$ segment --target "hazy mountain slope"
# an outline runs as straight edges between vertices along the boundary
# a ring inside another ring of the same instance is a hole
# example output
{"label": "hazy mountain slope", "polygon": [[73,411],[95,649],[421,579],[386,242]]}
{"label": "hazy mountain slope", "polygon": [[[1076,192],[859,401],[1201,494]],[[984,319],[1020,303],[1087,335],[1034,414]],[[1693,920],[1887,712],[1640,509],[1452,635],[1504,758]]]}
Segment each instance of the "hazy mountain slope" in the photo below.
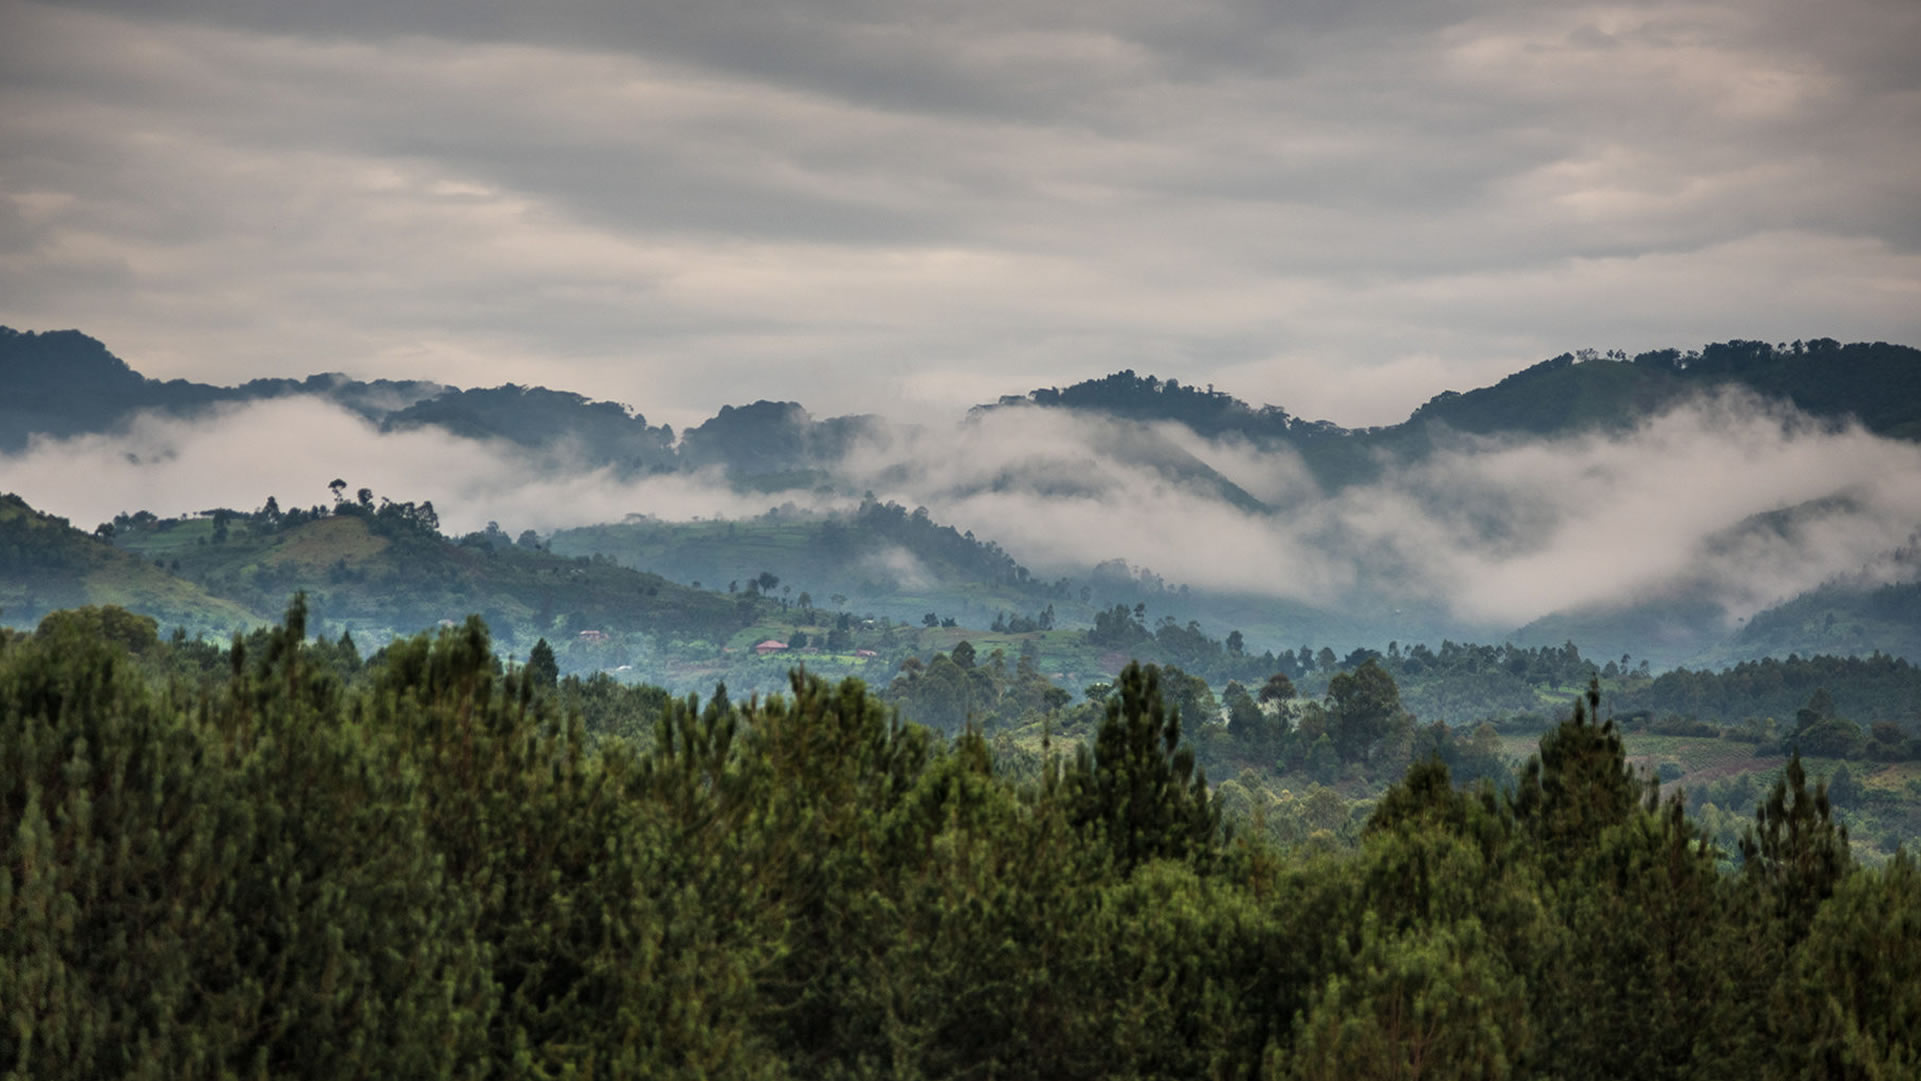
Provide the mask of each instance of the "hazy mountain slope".
{"label": "hazy mountain slope", "polygon": [[1275,404],[1255,407],[1209,387],[1206,391],[1127,371],[1063,388],[1045,388],[1003,398],[976,411],[1032,406],[1150,421],[1177,421],[1206,436],[1236,435],[1263,446],[1289,445],[1300,452],[1321,483],[1337,487],[1378,477],[1381,454],[1416,459],[1448,441],[1452,433],[1556,438],[1599,429],[1621,429],[1701,392],[1738,385],[1825,419],[1855,418],[1876,434],[1921,440],[1921,350],[1884,343],[1840,343],[1828,338],[1783,346],[1740,340],[1708,345],[1699,351],[1660,350],[1641,354],[1563,354],[1513,374],[1488,387],[1437,395],[1396,426],[1350,430],[1325,422],[1303,422]]}
{"label": "hazy mountain slope", "polygon": [[1404,424],[1370,433],[1373,441],[1386,445],[1430,424],[1479,435],[1526,434],[1552,437],[1599,428],[1621,428],[1700,391],[1739,386],[1824,419],[1857,418],[1869,431],[1898,438],[1921,439],[1921,350],[1884,343],[1841,344],[1828,338],[1782,346],[1739,340],[1708,345],[1698,352],[1659,350],[1629,358],[1624,355],[1565,354],[1506,377],[1491,387],[1439,395],[1415,411]]}
{"label": "hazy mountain slope", "polygon": [[997,614],[1031,615],[1052,604],[1062,622],[1086,622],[1092,610],[1061,582],[1042,582],[998,547],[896,505],[869,501],[852,513],[840,515],[771,515],[747,521],[676,522],[639,520],[559,531],[549,538],[550,549],[560,555],[602,555],[622,564],[713,589],[741,588],[764,572],[780,578],[779,596],[796,598],[805,591],[817,608],[841,607],[919,624],[926,612],[985,627]]}
{"label": "hazy mountain slope", "polygon": [[1715,653],[1714,660],[1725,663],[1793,653],[1862,656],[1878,651],[1921,663],[1921,582],[1872,587],[1833,585],[1803,595],[1752,616],[1735,636]]}
{"label": "hazy mountain slope", "polygon": [[[1207,495],[1242,510],[1266,511],[1267,505],[1180,444],[1167,419],[1152,423],[1125,417],[1119,421],[1082,425],[1077,430],[1078,442],[1070,448],[1038,448],[1006,461],[993,473],[968,475],[962,483],[949,483],[942,495],[960,498],[983,490],[1022,491],[1053,497],[1100,496],[1116,470],[1135,472],[1139,477],[1182,487],[1186,491]],[[1005,421],[1020,419],[1003,413],[997,419]],[[970,421],[982,415],[975,410]]]}
{"label": "hazy mountain slope", "polygon": [[975,412],[1026,405],[1088,412],[1141,421],[1176,421],[1207,437],[1235,435],[1257,442],[1296,439],[1305,430],[1328,433],[1345,431],[1324,422],[1300,422],[1276,405],[1255,407],[1209,385],[1205,390],[1149,375],[1140,377],[1131,369],[1065,387],[1035,389],[1024,395],[1006,395],[993,405],[976,406]]}
{"label": "hazy mountain slope", "polygon": [[[927,612],[978,624],[1046,609],[1070,626],[1115,603],[1149,605],[1152,619],[1198,620],[1212,635],[1238,628],[1262,646],[1497,637],[1517,625],[1520,640],[1680,662],[1762,648],[1896,648],[1899,619],[1852,617],[1865,601],[1742,630],[1740,621],[1853,567],[1873,565],[1917,524],[1916,448],[1840,423],[1845,417],[1887,437],[1921,434],[1921,352],[1887,344],[1721,342],[1693,352],[1557,356],[1481,389],[1438,395],[1401,424],[1355,431],[1133,371],[1002,399],[953,426],[911,427],[864,415],[817,419],[798,403],[764,401],[728,408],[675,438],[626,407],[536,386],[465,390],[327,376],[222,387],[149,381],[81,333],[0,334],[0,371],[18,390],[0,408],[16,447],[23,431],[90,431],[144,407],[179,412],[285,394],[322,394],[379,423],[378,432],[347,425],[365,452],[412,464],[440,501],[473,499],[508,472],[520,478],[485,515],[545,528],[644,510],[666,519],[736,515],[733,524],[648,522],[560,533],[555,545],[718,589],[767,573],[782,579],[776,597],[853,597],[852,607],[917,623]],[[549,604],[440,570],[434,555],[421,583],[382,572],[355,617],[403,630],[489,604],[514,625],[549,629],[592,606]],[[250,611],[278,612],[291,576],[275,561],[227,565],[228,553],[167,553]],[[72,450],[88,476],[132,466],[117,490],[193,492],[192,476],[144,489],[186,437],[161,425],[133,460],[111,438]],[[979,532],[943,539],[865,525],[836,540],[828,513],[869,491],[907,520],[912,506]],[[487,447],[419,438],[424,430],[488,442]],[[43,459],[17,467],[50,471],[71,463]],[[352,559],[328,573],[354,585]],[[961,540],[994,556],[978,566]],[[775,519],[737,517],[775,504]],[[1799,500],[1791,514],[1757,510]]]}
{"label": "hazy mountain slope", "polygon": [[19,450],[35,434],[58,436],[111,430],[138,412],[148,409],[186,415],[218,405],[306,394],[325,398],[372,419],[444,390],[438,383],[404,380],[357,381],[335,373],[314,375],[302,380],[260,378],[233,388],[180,380],[158,381],[140,375],[98,341],[78,331],[21,332],[0,326],[0,385],[8,391],[0,400],[0,452]]}
{"label": "hazy mountain slope", "polygon": [[[1820,339],[1783,346],[1737,340],[1709,345],[1698,351],[1661,350],[1640,354],[1564,354],[1517,372],[1488,387],[1437,395],[1400,424],[1352,431],[1325,421],[1302,421],[1277,405],[1252,406],[1226,393],[1125,371],[1061,388],[1040,388],[974,409],[977,414],[1013,407],[1037,407],[1151,423],[1176,422],[1207,438],[1237,437],[1259,447],[1297,449],[1321,483],[1336,487],[1377,477],[1382,455],[1416,459],[1457,433],[1555,438],[1600,428],[1622,428],[1701,391],[1737,385],[1827,419],[1857,418],[1871,431],[1903,439],[1921,438],[1921,352],[1906,346]],[[394,429],[433,425],[460,436],[504,439],[532,448],[569,443],[591,464],[643,469],[719,466],[740,477],[792,475],[791,484],[809,486],[858,444],[887,434],[884,418],[845,415],[818,421],[798,403],[762,401],[728,407],[674,441],[671,429],[652,427],[626,407],[540,386],[463,390],[417,381],[354,381],[338,375],[255,381],[236,387],[147,379],[80,331],[20,332],[0,327],[0,383],[12,392],[0,406],[0,449],[18,449],[29,435],[106,430],[137,409],[189,411],[213,404],[296,394],[323,395]],[[1237,504],[1252,499],[1223,479],[1202,478]],[[1186,467],[1168,459],[1175,476]]]}
{"label": "hazy mountain slope", "polygon": [[1362,609],[1324,610],[1301,602],[1191,590],[1116,560],[1097,565],[1072,578],[1036,576],[997,545],[894,504],[869,501],[854,512],[833,515],[772,514],[751,520],[679,522],[645,519],[558,531],[548,539],[553,552],[568,555],[598,555],[708,588],[742,587],[764,571],[779,577],[778,596],[796,601],[804,592],[815,607],[844,609],[919,624],[928,612],[973,628],[986,628],[998,618],[1034,617],[1051,609],[1054,627],[1087,627],[1096,613],[1117,605],[1145,605],[1150,623],[1171,615],[1184,624],[1192,619],[1217,638],[1241,629],[1252,651],[1334,643],[1343,647],[1415,637],[1440,624],[1438,613]]}
{"label": "hazy mountain slope", "polygon": [[[1538,646],[1572,640],[1601,657],[1628,651],[1660,665],[1719,665],[1795,652],[1854,656],[1879,651],[1921,661],[1921,584],[1885,585],[1886,579],[1831,582],[1782,602],[1762,595],[1752,607],[1731,610],[1726,601],[1741,583],[1724,580],[1745,570],[1757,577],[1749,586],[1757,592],[1766,586],[1763,569],[1754,563],[1774,543],[1820,538],[1823,529],[1859,510],[1856,500],[1840,494],[1756,515],[1709,537],[1697,565],[1720,568],[1721,581],[1706,573],[1656,594],[1609,605],[1559,612],[1538,619],[1514,632],[1515,641]],[[1921,573],[1911,550],[1888,553],[1877,574],[1911,578]]]}
{"label": "hazy mountain slope", "polygon": [[807,475],[838,463],[859,439],[886,427],[882,418],[860,415],[836,417],[818,421],[798,403],[761,400],[742,406],[723,406],[715,416],[683,433],[680,449],[681,461],[690,468],[721,467],[738,477],[790,474]]}
{"label": "hazy mountain slope", "polygon": [[0,326],[0,386],[7,388],[0,400],[0,450],[16,450],[25,445],[30,435],[38,433],[58,436],[105,429],[126,412],[149,404],[148,382],[98,342],[75,331],[22,333]]}
{"label": "hazy mountain slope", "polygon": [[485,389],[452,389],[389,414],[381,425],[388,431],[435,426],[457,436],[476,440],[501,439],[532,449],[559,449],[593,465],[611,464],[625,471],[648,471],[675,467],[674,435],[670,427],[649,427],[644,416],[616,403],[589,400],[580,394],[511,385]]}
{"label": "hazy mountain slope", "polygon": [[266,621],[257,609],[211,594],[200,586],[153,565],[148,559],[116,549],[109,543],[72,527],[63,519],[38,512],[14,495],[0,495],[0,618],[13,625],[31,626],[48,611],[84,605],[114,604],[152,616],[165,628],[183,626],[193,633],[224,634]]}
{"label": "hazy mountain slope", "polygon": [[1510,639],[1521,646],[1543,646],[1572,641],[1588,655],[1604,658],[1628,654],[1648,660],[1657,668],[1697,662],[1729,637],[1726,611],[1707,592],[1690,590],[1617,606],[1581,608],[1543,616],[1513,631]]}
{"label": "hazy mountain slope", "polygon": [[161,559],[211,592],[259,607],[282,602],[296,590],[306,590],[316,619],[379,640],[478,612],[487,619],[497,638],[524,653],[537,637],[573,640],[584,631],[628,635],[724,636],[751,621],[759,601],[691,589],[660,577],[585,558],[576,559],[506,544],[452,542],[402,515],[341,513],[309,519],[294,514],[276,521],[256,515],[150,521],[120,532],[116,542],[145,559]]}

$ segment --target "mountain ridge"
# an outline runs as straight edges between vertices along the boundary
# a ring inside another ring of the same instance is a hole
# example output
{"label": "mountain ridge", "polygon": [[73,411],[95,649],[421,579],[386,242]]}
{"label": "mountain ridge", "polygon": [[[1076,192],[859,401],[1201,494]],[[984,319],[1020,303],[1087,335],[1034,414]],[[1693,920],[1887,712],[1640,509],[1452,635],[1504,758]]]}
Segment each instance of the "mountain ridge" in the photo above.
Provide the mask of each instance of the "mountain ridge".
{"label": "mountain ridge", "polygon": [[[1015,517],[1142,496],[1144,510],[1126,523],[1144,536],[1189,516],[1228,528],[1276,529],[1298,514],[1310,521],[1293,540],[1331,550],[1373,543],[1371,534],[1311,520],[1338,499],[1455,499],[1459,490],[1352,489],[1392,468],[1446,451],[1622,433],[1694,396],[1735,388],[1810,412],[1817,433],[1850,425],[1899,441],[1921,438],[1921,352],[1905,346],[1820,339],[1781,345],[1735,340],[1691,351],[1562,354],[1465,393],[1438,393],[1397,425],[1351,429],[1132,370],[976,406],[953,432],[911,429],[868,414],[815,419],[800,403],[757,400],[676,432],[625,405],[543,387],[460,388],[409,380],[359,381],[335,374],[223,386],[147,379],[99,342],[77,331],[0,332],[0,379],[19,389],[0,409],[0,450],[38,434],[112,423],[146,407],[181,415],[212,405],[311,392],[354,410],[385,432],[432,429],[530,452],[541,469],[610,468],[614,477],[685,471],[801,509],[854,505],[865,489],[886,504],[933,503],[943,518],[1009,543],[1043,576],[1099,585],[1099,568],[1119,561],[1194,582],[1145,590],[1145,600],[1167,599],[1216,634],[1237,627],[1270,641],[1340,634],[1354,640],[1492,634],[1551,645],[1570,638],[1606,654],[1615,642],[1675,664],[1706,655],[1739,657],[1839,627],[1821,641],[1851,651],[1888,633],[1907,651],[1907,592],[1862,599],[1838,587],[1785,596],[1806,612],[1757,619],[1758,629],[1740,629],[1711,590],[1681,576],[1615,599],[1547,612],[1520,625],[1464,622],[1438,600],[1396,586],[1426,563],[1386,546],[1348,560],[1373,579],[1293,592],[1204,579],[1206,566],[1176,567],[1167,547],[1110,545],[1111,529],[1068,551]],[[662,553],[681,545],[679,578],[720,581],[780,569],[711,529],[699,535],[692,524],[646,543]],[[923,606],[907,591],[892,614],[910,621],[946,602],[980,618],[1029,616],[1054,599],[988,582]],[[1416,507],[1462,543],[1515,542],[1472,533],[1486,514],[1512,515],[1526,507],[1497,492],[1480,507]],[[1725,520],[1725,536],[1804,546],[1815,535],[1774,511]],[[1313,482],[1279,487],[1233,463],[1239,446],[1300,458]],[[817,576],[835,591],[854,594],[865,581],[909,581],[879,566],[851,577]],[[1317,573],[1282,547],[1281,558],[1248,574]],[[1019,410],[1051,411],[1099,422],[1033,426]],[[1845,517],[1846,507],[1814,498],[1804,506],[1810,521]],[[577,536],[564,542],[578,554],[612,556]],[[1536,538],[1552,534],[1552,517],[1522,522]],[[1088,618],[1079,593],[1058,615]],[[1221,539],[1200,528],[1189,550]],[[694,561],[684,543],[718,546]],[[620,539],[631,567],[645,550]],[[1708,534],[1691,543],[1731,548]]]}
{"label": "mountain ridge", "polygon": [[[1379,454],[1418,459],[1454,433],[1551,437],[1629,425],[1701,391],[1738,385],[1822,419],[1856,419],[1870,432],[1909,441],[1921,440],[1921,350],[1882,342],[1845,344],[1823,338],[1777,345],[1736,339],[1693,350],[1564,353],[1467,392],[1442,391],[1393,425],[1358,428],[1296,417],[1277,404],[1254,406],[1225,392],[1125,370],[1066,386],[1037,388],[971,408],[969,417],[1022,406],[1148,422],[1174,421],[1206,438],[1237,437],[1267,448],[1285,444],[1301,453],[1318,480],[1336,487],[1377,476]],[[590,463],[646,471],[719,465],[738,476],[770,475],[819,468],[889,422],[869,414],[816,419],[801,403],[765,401],[729,406],[678,436],[627,406],[541,386],[459,387],[412,379],[356,380],[333,372],[294,379],[259,379],[235,386],[149,379],[98,341],[77,330],[37,332],[0,327],[0,382],[15,391],[0,409],[0,450],[19,450],[30,436],[106,431],[144,408],[180,413],[217,404],[305,394],[324,396],[392,430],[433,426],[467,438],[500,438],[527,447],[551,446],[571,438]]]}

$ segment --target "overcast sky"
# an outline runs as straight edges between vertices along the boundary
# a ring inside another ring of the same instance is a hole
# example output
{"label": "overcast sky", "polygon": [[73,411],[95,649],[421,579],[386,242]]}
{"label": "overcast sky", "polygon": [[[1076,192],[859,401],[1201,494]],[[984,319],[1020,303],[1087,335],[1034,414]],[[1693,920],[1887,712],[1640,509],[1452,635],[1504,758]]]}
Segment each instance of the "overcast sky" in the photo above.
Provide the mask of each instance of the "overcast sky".
{"label": "overcast sky", "polygon": [[929,3],[904,0],[475,3],[470,0],[122,0],[56,5],[0,0],[0,322],[21,329],[83,328],[148,375],[219,381],[330,370],[478,385],[541,383],[625,402],[678,425],[752,398],[796,398],[816,413],[938,411],[1131,367],[1349,424],[1389,423],[1441,389],[1467,389],[1566,349],[1688,347],[1728,338],[1921,339],[1921,2],[1885,0],[1578,5],[1447,0],[1241,0]]}

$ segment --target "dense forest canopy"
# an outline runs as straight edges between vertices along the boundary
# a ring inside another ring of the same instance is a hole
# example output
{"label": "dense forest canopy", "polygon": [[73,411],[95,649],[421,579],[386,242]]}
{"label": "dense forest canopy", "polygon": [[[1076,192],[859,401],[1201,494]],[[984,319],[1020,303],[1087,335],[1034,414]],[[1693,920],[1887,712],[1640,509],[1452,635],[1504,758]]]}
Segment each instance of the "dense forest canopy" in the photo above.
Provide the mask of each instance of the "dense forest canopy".
{"label": "dense forest canopy", "polygon": [[[685,698],[501,664],[480,620],[379,647],[312,639],[298,598],[284,620],[226,648],[158,637],[152,620],[93,608],[0,636],[0,920],[0,1000],[10,1004],[0,1060],[20,1076],[558,1076],[1883,1077],[1910,1068],[1921,1005],[1911,973],[1921,958],[1921,873],[1905,853],[1872,867],[1856,860],[1824,786],[1792,759],[1731,851],[1708,841],[1681,797],[1666,800],[1630,764],[1595,689],[1546,732],[1513,782],[1459,788],[1440,759],[1416,758],[1354,821],[1279,843],[1238,815],[1239,784],[1210,785],[1162,672],[1123,670],[1087,741],[1032,754],[999,752],[973,727],[944,738],[897,715],[860,685],[795,674],[787,693],[763,699]],[[1400,716],[1388,675],[1372,657],[1329,682],[1345,756],[1376,763]],[[1297,813],[1331,824],[1323,788]]]}

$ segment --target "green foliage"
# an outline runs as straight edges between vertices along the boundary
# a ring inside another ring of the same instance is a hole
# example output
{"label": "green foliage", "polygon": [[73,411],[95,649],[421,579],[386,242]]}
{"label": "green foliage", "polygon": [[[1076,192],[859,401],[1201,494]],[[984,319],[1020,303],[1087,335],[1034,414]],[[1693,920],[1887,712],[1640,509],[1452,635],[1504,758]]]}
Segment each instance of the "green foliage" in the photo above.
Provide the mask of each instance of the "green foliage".
{"label": "green foliage", "polygon": [[1571,718],[1542,738],[1539,756],[1526,763],[1518,782],[1514,803],[1517,815],[1557,865],[1567,867],[1598,842],[1604,831],[1628,821],[1642,788],[1627,765],[1623,743],[1612,722],[1598,719],[1600,697],[1598,683],[1591,685],[1584,702],[1577,702]]}
{"label": "green foliage", "polygon": [[1754,1076],[1759,1066],[1752,1016],[1742,1016],[1730,987],[1743,987],[1758,995],[1767,975],[1748,940],[1753,928],[1732,917],[1742,911],[1733,887],[1718,871],[1713,853],[1674,803],[1661,813],[1637,812],[1604,831],[1573,863],[1561,864],[1562,880],[1551,898],[1562,933],[1549,938],[1535,983],[1543,1029],[1542,1057],[1553,1075],[1571,1078],[1741,1078]]}
{"label": "green foliage", "polygon": [[1439,925],[1399,935],[1385,933],[1372,912],[1364,914],[1357,944],[1340,962],[1340,972],[1328,978],[1297,1025],[1296,1047],[1285,1076],[1310,1081],[1352,1078],[1414,1079],[1425,1077],[1500,1079],[1519,1075],[1533,1037],[1525,982],[1503,960],[1475,920]]}
{"label": "green foliage", "polygon": [[1845,825],[1834,820],[1825,783],[1809,791],[1806,773],[1798,754],[1791,758],[1783,776],[1756,810],[1754,827],[1741,840],[1744,875],[1780,926],[1791,945],[1805,937],[1815,913],[1853,866]]}
{"label": "green foliage", "polygon": [[1010,672],[1004,656],[997,650],[982,664],[971,644],[963,641],[949,654],[936,654],[926,665],[911,657],[901,665],[900,673],[887,687],[882,696],[914,721],[946,734],[957,734],[970,725],[988,729],[1027,723],[1060,710],[1070,702],[1070,696],[1035,668],[1031,658],[1021,656]]}
{"label": "green foliage", "polygon": [[6,717],[0,922],[13,930],[0,941],[0,1001],[10,1005],[0,1056],[11,1076],[58,1077],[238,1075],[311,1076],[439,1076],[473,1070],[481,1059],[482,1020],[493,998],[467,895],[449,889],[422,824],[420,795],[371,735],[341,720],[336,686],[325,672],[304,671],[296,651],[273,653],[217,698],[180,704],[153,696],[107,644],[62,637],[17,647],[0,660],[0,713]]}
{"label": "green foliage", "polygon": [[1839,884],[1830,902],[1820,909],[1774,1000],[1775,1023],[1781,1035],[1771,1076],[1878,1079],[1915,1076],[1921,1069],[1914,1034],[1921,1029],[1921,983],[1913,977],[1921,968],[1921,874],[1910,855],[1900,852],[1884,868],[1855,873]]}
{"label": "green foliage", "polygon": [[1393,679],[1376,661],[1370,659],[1353,671],[1338,673],[1330,680],[1326,697],[1330,727],[1336,749],[1343,761],[1367,761],[1383,751],[1385,742],[1398,728],[1404,729],[1411,725],[1411,720],[1401,706],[1398,689]]}
{"label": "green foliage", "polygon": [[559,673],[558,663],[552,648],[544,637],[537,640],[529,653],[525,677],[537,688],[552,689],[557,685]]}
{"label": "green foliage", "polygon": [[[1764,801],[1732,871],[1681,802],[1643,802],[1612,725],[1595,720],[1596,690],[1553,732],[1511,796],[1484,782],[1463,791],[1441,756],[1422,757],[1370,807],[1323,785],[1275,795],[1251,769],[1211,794],[1166,697],[1166,670],[1131,664],[1100,702],[1098,732],[1071,761],[1011,759],[965,722],[950,740],[904,720],[862,684],[791,673],[787,693],[766,699],[678,698],[604,677],[546,682],[502,663],[481,620],[390,643],[363,665],[351,640],[311,641],[303,596],[279,624],[216,650],[107,609],[62,613],[33,634],[0,638],[0,1076],[17,1077],[1674,1077],[1904,1077],[1916,1068],[1921,877],[1906,854],[1865,870],[1797,759]],[[1339,695],[1302,710],[1302,727],[1333,769],[1339,728],[1389,700],[1361,661]],[[1011,698],[1022,681],[992,652],[949,667]],[[1230,717],[1254,705],[1244,688],[1228,696]]]}
{"label": "green foliage", "polygon": [[1251,749],[1273,751],[1278,749],[1278,745],[1285,732],[1284,723],[1277,718],[1270,718],[1238,682],[1230,682],[1223,695],[1228,715],[1228,732],[1236,741],[1246,745]]}
{"label": "green foliage", "polygon": [[1859,725],[1843,717],[1826,717],[1790,737],[1786,742],[1790,752],[1827,757],[1851,757],[1860,755],[1865,746],[1865,734]]}
{"label": "green foliage", "polygon": [[1215,845],[1219,813],[1211,806],[1204,773],[1196,768],[1192,748],[1182,745],[1180,715],[1163,704],[1159,671],[1132,662],[1120,675],[1117,697],[1110,700],[1091,753],[1083,747],[1066,779],[1071,821],[1107,847],[1121,868],[1129,868],[1155,858],[1193,859],[1205,862]]}
{"label": "green foliage", "polygon": [[48,614],[41,622],[35,634],[52,641],[64,641],[75,646],[91,641],[105,642],[137,655],[145,652],[158,644],[158,623],[152,617],[133,613],[117,606],[108,605],[63,610]]}
{"label": "green foliage", "polygon": [[1306,758],[1306,769],[1311,776],[1323,783],[1332,783],[1337,777],[1339,771],[1340,759],[1334,743],[1329,734],[1322,732],[1310,746]]}
{"label": "green foliage", "polygon": [[1674,714],[1731,724],[1748,717],[1796,718],[1800,711],[1814,705],[1818,693],[1824,702],[1810,714],[1810,725],[1828,716],[1846,716],[1864,720],[1910,719],[1917,695],[1921,695],[1921,669],[1900,658],[1878,654],[1870,656],[1795,655],[1744,662],[1720,672],[1674,668],[1640,687],[1624,688],[1613,701],[1621,713]]}

